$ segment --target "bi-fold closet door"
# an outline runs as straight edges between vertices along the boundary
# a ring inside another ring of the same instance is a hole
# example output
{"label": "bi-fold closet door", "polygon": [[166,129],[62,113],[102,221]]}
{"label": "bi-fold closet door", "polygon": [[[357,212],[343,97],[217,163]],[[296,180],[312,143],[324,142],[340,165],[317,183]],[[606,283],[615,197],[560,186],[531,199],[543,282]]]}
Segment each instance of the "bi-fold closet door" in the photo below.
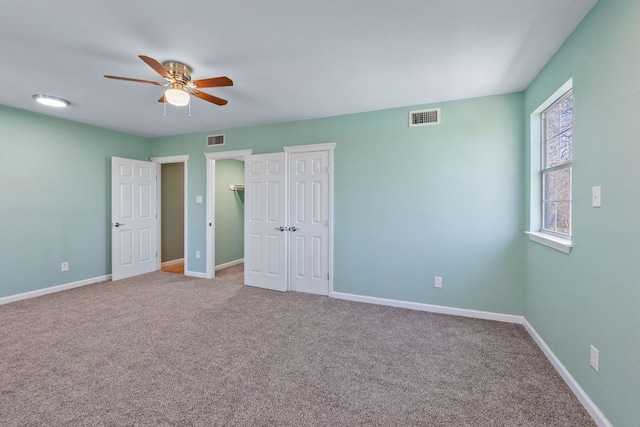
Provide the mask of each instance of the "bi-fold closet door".
{"label": "bi-fold closet door", "polygon": [[329,294],[329,249],[330,183],[329,179],[330,151],[276,153],[248,156],[245,161],[245,284],[280,291],[292,290],[325,295]]}

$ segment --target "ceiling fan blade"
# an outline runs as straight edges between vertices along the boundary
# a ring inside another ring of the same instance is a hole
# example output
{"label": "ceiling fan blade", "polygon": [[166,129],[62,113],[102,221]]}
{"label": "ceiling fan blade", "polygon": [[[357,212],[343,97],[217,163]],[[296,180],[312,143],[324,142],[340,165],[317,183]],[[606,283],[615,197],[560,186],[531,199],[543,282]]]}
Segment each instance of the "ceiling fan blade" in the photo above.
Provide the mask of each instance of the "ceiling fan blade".
{"label": "ceiling fan blade", "polygon": [[141,55],[139,55],[139,58],[152,68],[159,74],[163,77],[169,79],[173,80],[173,78],[162,65],[156,60],[147,56]]}
{"label": "ceiling fan blade", "polygon": [[104,75],[105,78],[120,80],[136,82],[153,84],[162,86],[164,83],[146,80],[136,79],[123,77],[108,75]]}
{"label": "ceiling fan blade", "polygon": [[206,93],[195,90],[194,90],[190,92],[189,93],[199,98],[204,100],[215,104],[221,106],[227,104],[228,101],[211,95]]}
{"label": "ceiling fan blade", "polygon": [[199,88],[220,87],[229,86],[233,86],[233,81],[225,76],[217,77],[192,81],[191,83],[195,84],[195,86]]}

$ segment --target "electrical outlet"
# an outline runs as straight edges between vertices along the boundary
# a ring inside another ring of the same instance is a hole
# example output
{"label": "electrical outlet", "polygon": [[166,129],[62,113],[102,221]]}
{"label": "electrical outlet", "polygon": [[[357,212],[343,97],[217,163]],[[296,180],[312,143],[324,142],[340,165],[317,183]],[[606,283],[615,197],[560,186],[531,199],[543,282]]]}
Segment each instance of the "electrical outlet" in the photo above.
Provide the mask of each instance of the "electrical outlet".
{"label": "electrical outlet", "polygon": [[435,276],[434,279],[434,287],[437,288],[442,288],[443,284],[443,282],[442,277]]}
{"label": "electrical outlet", "polygon": [[61,271],[64,272],[68,271],[69,269],[69,263],[67,262],[63,262],[61,265]]}
{"label": "electrical outlet", "polygon": [[590,347],[590,364],[593,369],[594,369],[597,373],[599,369],[598,364],[599,366],[599,350],[592,345]]}
{"label": "electrical outlet", "polygon": [[195,256],[198,260],[200,257],[200,251],[196,251],[195,254]]}

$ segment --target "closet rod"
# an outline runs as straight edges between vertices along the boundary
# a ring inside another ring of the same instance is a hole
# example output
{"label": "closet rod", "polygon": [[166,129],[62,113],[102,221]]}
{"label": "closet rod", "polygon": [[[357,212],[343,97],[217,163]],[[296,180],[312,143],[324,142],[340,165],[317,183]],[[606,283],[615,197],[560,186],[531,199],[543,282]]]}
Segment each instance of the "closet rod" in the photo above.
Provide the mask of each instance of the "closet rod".
{"label": "closet rod", "polygon": [[244,191],[245,187],[245,185],[243,184],[232,184],[228,186],[231,191]]}

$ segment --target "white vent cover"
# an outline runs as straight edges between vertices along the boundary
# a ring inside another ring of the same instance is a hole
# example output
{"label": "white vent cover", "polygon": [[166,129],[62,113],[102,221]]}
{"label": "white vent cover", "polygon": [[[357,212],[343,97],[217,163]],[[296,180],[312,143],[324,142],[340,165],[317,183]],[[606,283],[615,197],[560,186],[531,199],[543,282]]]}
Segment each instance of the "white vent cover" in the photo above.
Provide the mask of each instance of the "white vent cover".
{"label": "white vent cover", "polygon": [[435,109],[416,110],[410,111],[409,118],[409,126],[411,127],[431,125],[441,124],[441,119],[440,108],[433,108]]}
{"label": "white vent cover", "polygon": [[224,143],[224,134],[218,134],[220,135],[215,135],[207,136],[206,139],[206,145],[207,147],[223,145]]}

